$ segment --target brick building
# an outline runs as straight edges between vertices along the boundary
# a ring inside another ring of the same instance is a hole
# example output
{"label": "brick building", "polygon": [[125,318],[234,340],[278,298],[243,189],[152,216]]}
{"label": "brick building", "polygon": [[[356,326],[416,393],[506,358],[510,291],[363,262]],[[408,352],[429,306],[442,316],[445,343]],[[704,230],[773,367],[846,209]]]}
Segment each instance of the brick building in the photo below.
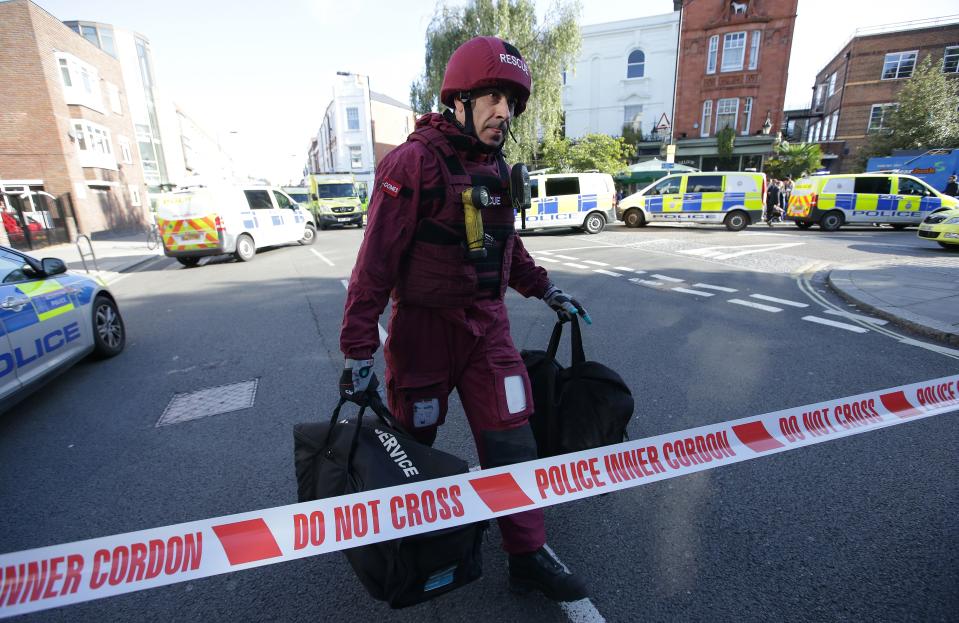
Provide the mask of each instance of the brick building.
{"label": "brick building", "polygon": [[928,55],[941,64],[942,70],[952,77],[959,77],[959,23],[954,16],[950,24],[948,19],[923,20],[858,30],[851,39],[817,75],[813,90],[805,139],[809,142],[820,142],[824,155],[824,167],[835,173],[855,172],[859,170],[858,151],[865,145],[869,133],[883,131],[890,110],[895,107],[898,92],[917,64]]}
{"label": "brick building", "polygon": [[[672,130],[677,162],[705,170],[724,169],[728,170],[761,169],[765,157],[771,154],[777,133],[770,130],[780,128],[798,0],[676,0],[676,5],[681,7],[680,44]],[[727,126],[735,131],[734,149],[731,159],[719,159],[716,133]]]}
{"label": "brick building", "polygon": [[0,82],[6,87],[0,90],[0,184],[4,228],[0,230],[0,242],[28,248],[73,238],[74,234],[126,230],[143,226],[146,207],[146,188],[139,155],[134,147],[135,134],[119,62],[29,0],[0,1]]}

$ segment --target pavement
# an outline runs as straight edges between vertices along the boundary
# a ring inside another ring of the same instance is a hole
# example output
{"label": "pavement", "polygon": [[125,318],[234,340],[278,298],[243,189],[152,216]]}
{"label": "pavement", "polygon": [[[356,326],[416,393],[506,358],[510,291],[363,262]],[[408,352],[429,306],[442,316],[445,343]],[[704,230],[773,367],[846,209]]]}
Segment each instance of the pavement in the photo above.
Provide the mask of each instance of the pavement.
{"label": "pavement", "polygon": [[[866,311],[926,336],[959,346],[959,253],[940,257],[917,259],[910,258],[832,269],[827,277],[828,284],[838,295]],[[77,244],[62,244],[39,250],[34,255],[41,257],[57,257],[66,262],[69,268],[78,271],[97,272],[109,284],[121,275],[163,255],[162,250],[147,249],[145,233],[91,242],[92,253],[83,241],[83,258]]]}

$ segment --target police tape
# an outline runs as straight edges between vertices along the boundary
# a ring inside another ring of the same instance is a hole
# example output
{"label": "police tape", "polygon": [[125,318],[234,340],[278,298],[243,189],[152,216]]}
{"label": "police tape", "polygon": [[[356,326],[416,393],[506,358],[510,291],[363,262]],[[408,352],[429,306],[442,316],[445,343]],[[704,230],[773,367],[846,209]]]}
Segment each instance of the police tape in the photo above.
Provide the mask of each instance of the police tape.
{"label": "police tape", "polygon": [[305,503],[284,506],[0,555],[0,618],[52,608],[337,551],[612,492],[946,413],[959,408],[959,375],[892,388],[525,463]]}

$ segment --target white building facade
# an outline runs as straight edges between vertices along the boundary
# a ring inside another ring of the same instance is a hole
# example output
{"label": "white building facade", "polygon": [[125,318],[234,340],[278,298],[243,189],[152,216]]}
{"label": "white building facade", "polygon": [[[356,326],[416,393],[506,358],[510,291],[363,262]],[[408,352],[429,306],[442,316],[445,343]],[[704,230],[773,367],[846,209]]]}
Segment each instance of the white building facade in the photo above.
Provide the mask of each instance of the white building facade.
{"label": "white building facade", "polygon": [[328,106],[318,133],[311,145],[309,157],[309,173],[350,173],[354,175],[360,191],[372,189],[375,163],[371,117],[371,102],[368,77],[356,74],[338,72],[334,86],[333,100]]}
{"label": "white building facade", "polygon": [[668,122],[672,111],[678,43],[679,11],[667,14],[585,26],[581,27],[582,47],[576,65],[565,72],[562,101],[566,116],[566,136],[574,139],[593,133],[620,136],[627,123],[647,137],[661,123],[664,113]]}

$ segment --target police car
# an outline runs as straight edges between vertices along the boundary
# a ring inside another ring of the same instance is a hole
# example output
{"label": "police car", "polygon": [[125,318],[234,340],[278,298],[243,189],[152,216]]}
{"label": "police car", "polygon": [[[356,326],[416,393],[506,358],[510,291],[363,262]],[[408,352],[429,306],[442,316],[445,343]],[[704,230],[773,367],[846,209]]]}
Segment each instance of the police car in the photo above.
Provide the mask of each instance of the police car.
{"label": "police car", "polygon": [[0,412],[5,411],[45,381],[90,354],[100,358],[112,357],[120,353],[125,346],[125,327],[114,298],[101,282],[79,274],[68,273],[65,263],[55,258],[37,259],[0,245]]}

